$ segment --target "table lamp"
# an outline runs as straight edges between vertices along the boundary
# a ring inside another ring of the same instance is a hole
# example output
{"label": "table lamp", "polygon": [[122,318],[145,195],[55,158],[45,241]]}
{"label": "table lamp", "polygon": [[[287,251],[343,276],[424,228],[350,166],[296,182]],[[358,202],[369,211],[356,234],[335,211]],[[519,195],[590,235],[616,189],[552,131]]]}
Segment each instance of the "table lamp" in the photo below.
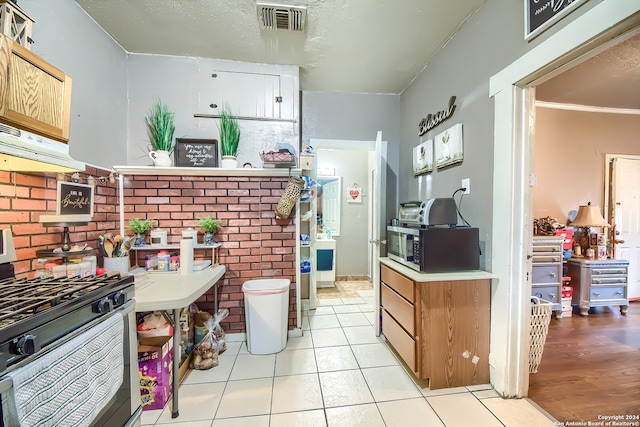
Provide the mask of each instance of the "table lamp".
{"label": "table lamp", "polygon": [[583,227],[582,235],[577,242],[580,246],[583,254],[587,252],[585,251],[590,247],[589,234],[590,227],[610,227],[600,212],[600,209],[598,205],[592,205],[590,202],[586,205],[580,205],[575,219],[570,225],[574,227]]}

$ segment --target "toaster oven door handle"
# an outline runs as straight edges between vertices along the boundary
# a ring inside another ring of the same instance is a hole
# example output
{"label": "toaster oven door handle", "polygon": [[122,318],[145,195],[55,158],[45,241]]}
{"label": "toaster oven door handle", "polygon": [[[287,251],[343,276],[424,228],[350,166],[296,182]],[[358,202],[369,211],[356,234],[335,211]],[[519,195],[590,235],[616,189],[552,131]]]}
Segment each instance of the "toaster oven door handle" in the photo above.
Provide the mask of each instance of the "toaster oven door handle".
{"label": "toaster oven door handle", "polygon": [[414,207],[419,207],[423,205],[423,202],[421,201],[409,201],[407,202],[401,203],[399,204],[403,207],[411,207],[416,206]]}

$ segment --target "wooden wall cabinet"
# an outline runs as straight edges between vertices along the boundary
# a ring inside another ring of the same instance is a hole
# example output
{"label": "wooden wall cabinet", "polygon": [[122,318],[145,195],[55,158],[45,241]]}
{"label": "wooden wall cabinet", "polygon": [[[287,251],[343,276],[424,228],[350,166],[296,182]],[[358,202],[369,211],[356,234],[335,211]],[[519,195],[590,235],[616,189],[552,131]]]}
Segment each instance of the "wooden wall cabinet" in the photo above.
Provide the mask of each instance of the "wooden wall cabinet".
{"label": "wooden wall cabinet", "polygon": [[0,121],[9,125],[64,142],[68,142],[70,130],[70,118],[72,81],[70,77],[29,50],[5,36],[0,34]]}
{"label": "wooden wall cabinet", "polygon": [[382,332],[384,336],[418,378],[429,379],[429,389],[437,389],[489,383],[490,295],[490,279],[448,279],[420,282],[412,279],[385,265],[381,265]]}

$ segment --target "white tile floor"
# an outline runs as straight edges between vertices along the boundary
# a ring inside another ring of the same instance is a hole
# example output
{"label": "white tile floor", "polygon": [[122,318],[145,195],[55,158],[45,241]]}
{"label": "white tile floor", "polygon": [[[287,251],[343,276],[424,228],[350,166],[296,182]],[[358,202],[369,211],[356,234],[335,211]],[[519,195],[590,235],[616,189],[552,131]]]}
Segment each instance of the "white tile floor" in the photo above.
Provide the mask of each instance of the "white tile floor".
{"label": "white tile floor", "polygon": [[191,371],[180,388],[180,417],[171,420],[170,402],[163,410],[143,412],[142,425],[196,427],[348,427],[477,426],[552,427],[555,422],[527,399],[503,399],[488,385],[429,391],[423,382],[413,380],[386,345],[374,332],[372,291],[361,291],[361,298],[321,300],[318,309],[310,311],[304,305],[303,337],[289,339],[285,351],[271,355],[253,355],[248,352],[244,343],[228,343],[226,352],[219,356],[219,366],[205,371]]}

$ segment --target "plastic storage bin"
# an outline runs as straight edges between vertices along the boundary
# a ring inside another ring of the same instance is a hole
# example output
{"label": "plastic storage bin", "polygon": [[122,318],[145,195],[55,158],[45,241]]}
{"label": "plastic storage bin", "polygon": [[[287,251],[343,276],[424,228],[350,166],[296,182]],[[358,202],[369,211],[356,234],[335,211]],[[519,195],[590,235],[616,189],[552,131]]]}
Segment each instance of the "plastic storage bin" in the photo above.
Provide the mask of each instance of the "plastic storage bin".
{"label": "plastic storage bin", "polygon": [[252,354],[271,354],[280,352],[286,347],[287,337],[289,292],[290,280],[286,279],[259,279],[244,282],[242,289],[244,294],[245,313],[247,336],[247,349]]}

